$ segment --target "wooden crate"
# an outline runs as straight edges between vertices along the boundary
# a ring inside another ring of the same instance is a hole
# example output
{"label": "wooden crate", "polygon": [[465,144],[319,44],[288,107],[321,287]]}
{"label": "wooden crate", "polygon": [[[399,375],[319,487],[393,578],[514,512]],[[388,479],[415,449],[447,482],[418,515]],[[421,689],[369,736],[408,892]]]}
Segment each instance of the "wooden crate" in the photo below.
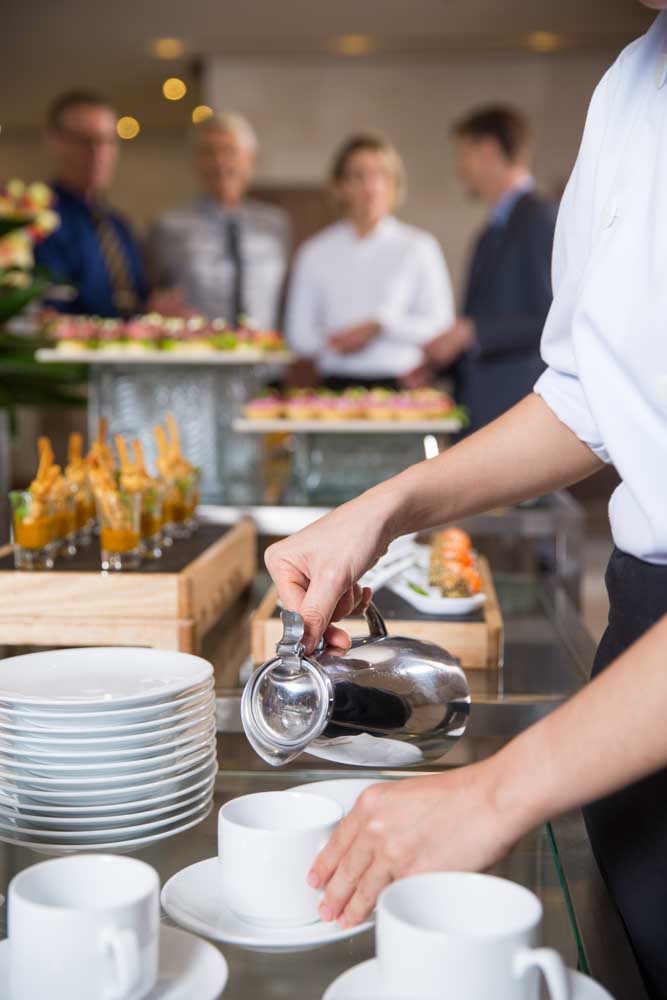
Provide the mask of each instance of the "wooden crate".
{"label": "wooden crate", "polygon": [[[373,598],[385,619],[390,634],[403,635],[431,642],[443,647],[460,659],[464,669],[500,670],[503,660],[503,621],[490,568],[486,559],[479,557],[478,562],[486,602],[474,615],[449,618],[423,614],[382,587]],[[277,611],[277,590],[273,586],[267,593],[252,619],[252,656],[256,665],[274,656],[276,645],[282,634],[282,624]],[[352,635],[364,635],[367,627],[359,618],[344,620],[340,625]]]}
{"label": "wooden crate", "polygon": [[253,580],[256,572],[256,532],[253,523],[245,518],[232,528],[203,525],[192,539],[177,541],[161,560],[143,565],[139,571],[102,574],[99,569],[99,548],[95,542],[70,561],[58,560],[53,571],[19,572],[12,568],[11,545],[0,549],[0,645],[80,646],[85,645],[136,645],[192,652],[198,651],[202,638]]}

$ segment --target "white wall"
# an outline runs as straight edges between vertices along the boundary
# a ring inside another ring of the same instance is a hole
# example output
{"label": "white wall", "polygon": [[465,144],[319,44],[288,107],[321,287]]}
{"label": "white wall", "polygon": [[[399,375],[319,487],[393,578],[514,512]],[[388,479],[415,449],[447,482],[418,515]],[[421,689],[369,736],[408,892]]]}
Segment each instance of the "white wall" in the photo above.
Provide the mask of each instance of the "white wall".
{"label": "white wall", "polygon": [[249,117],[259,132],[261,143],[260,180],[267,182],[318,182],[324,175],[333,151],[344,137],[357,129],[378,128],[394,140],[405,159],[408,173],[408,198],[402,211],[403,218],[432,230],[442,242],[456,285],[459,290],[472,234],[482,219],[481,208],[464,199],[452,170],[448,129],[454,119],[482,102],[508,102],[526,111],[534,122],[537,139],[536,174],[545,191],[560,192],[576,155],[589,98],[599,77],[614,57],[614,52],[584,52],[543,56],[503,53],[450,54],[439,58],[396,57],[365,61],[343,61],[324,58],[218,57],[208,62],[203,97],[212,106],[238,109]]}

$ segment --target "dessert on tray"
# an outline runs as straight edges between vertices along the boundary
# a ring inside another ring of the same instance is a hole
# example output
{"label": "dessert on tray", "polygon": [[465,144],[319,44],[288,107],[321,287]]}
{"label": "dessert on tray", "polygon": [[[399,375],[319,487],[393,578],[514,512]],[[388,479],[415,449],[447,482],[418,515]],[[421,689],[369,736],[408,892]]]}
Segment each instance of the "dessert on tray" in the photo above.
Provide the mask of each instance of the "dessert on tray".
{"label": "dessert on tray", "polygon": [[462,529],[452,528],[436,533],[433,537],[430,550],[429,581],[430,586],[439,588],[443,597],[470,598],[481,591],[480,577],[475,564],[475,559],[469,536]]}
{"label": "dessert on tray", "polygon": [[224,319],[209,320],[201,315],[169,317],[156,313],[135,316],[126,321],[89,316],[54,314],[47,315],[46,330],[58,350],[67,353],[91,350],[137,355],[150,351],[162,351],[182,354],[227,352],[238,354],[266,354],[286,350],[285,342],[279,332],[258,330],[248,319],[239,329],[232,328]]}
{"label": "dessert on tray", "polygon": [[444,419],[458,419],[465,423],[465,411],[456,405],[448,394],[438,389],[404,390],[376,389],[368,390],[355,387],[338,392],[327,390],[294,390],[283,395],[272,393],[251,400],[244,406],[244,415],[251,420],[270,420],[301,421],[320,420],[324,422],[353,420],[411,422]]}

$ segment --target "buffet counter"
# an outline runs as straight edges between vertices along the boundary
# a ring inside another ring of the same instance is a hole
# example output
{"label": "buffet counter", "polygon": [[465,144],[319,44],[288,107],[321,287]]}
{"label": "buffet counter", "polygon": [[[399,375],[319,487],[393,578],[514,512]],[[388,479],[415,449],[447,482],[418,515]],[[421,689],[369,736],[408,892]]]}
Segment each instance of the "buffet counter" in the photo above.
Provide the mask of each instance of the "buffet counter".
{"label": "buffet counter", "polygon": [[[505,664],[501,671],[472,670],[473,706],[468,730],[449,756],[421,771],[453,767],[486,757],[525,727],[554,708],[586,681],[594,647],[562,587],[536,584],[533,578],[497,575],[495,582],[506,625]],[[545,943],[560,950],[567,965],[589,973],[606,987],[617,1000],[643,1000],[645,995],[625,932],[603,884],[591,852],[581,815],[576,813],[538,829],[522,840],[494,872],[531,888],[543,902]],[[252,752],[240,728],[239,690],[223,689],[220,682],[236,673],[247,655],[247,609],[260,598],[268,582],[260,575],[250,597],[246,596],[205,639],[203,654],[214,661],[218,679],[219,773],[216,782],[214,807],[207,819],[192,830],[143,849],[138,855],[157,869],[163,885],[178,869],[216,855],[216,818],[218,808],[228,799],[254,791],[285,789],[306,782],[338,777],[367,777],[401,780],[415,771],[377,772],[343,767],[304,755],[283,769],[271,769]],[[283,996],[295,1000],[317,1000],[339,973],[373,955],[373,931],[310,951],[269,954],[220,944],[231,970],[224,996],[232,1000],[267,1000]],[[0,893],[5,894],[9,880],[19,870],[41,859],[27,848],[1,845],[0,850]],[[0,907],[0,934],[4,934],[5,907]]]}

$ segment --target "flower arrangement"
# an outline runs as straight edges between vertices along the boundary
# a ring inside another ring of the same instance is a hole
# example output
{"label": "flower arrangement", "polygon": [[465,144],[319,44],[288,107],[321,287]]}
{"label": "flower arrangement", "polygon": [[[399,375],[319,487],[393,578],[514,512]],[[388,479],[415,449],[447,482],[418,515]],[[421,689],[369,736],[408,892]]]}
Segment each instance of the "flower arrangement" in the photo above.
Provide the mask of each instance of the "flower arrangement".
{"label": "flower arrangement", "polygon": [[33,248],[36,243],[45,238],[58,228],[60,220],[53,208],[53,193],[47,185],[37,182],[26,185],[22,180],[13,179],[0,189],[0,321],[6,321],[25,307],[28,303],[41,294],[46,286],[47,277],[35,268]]}

